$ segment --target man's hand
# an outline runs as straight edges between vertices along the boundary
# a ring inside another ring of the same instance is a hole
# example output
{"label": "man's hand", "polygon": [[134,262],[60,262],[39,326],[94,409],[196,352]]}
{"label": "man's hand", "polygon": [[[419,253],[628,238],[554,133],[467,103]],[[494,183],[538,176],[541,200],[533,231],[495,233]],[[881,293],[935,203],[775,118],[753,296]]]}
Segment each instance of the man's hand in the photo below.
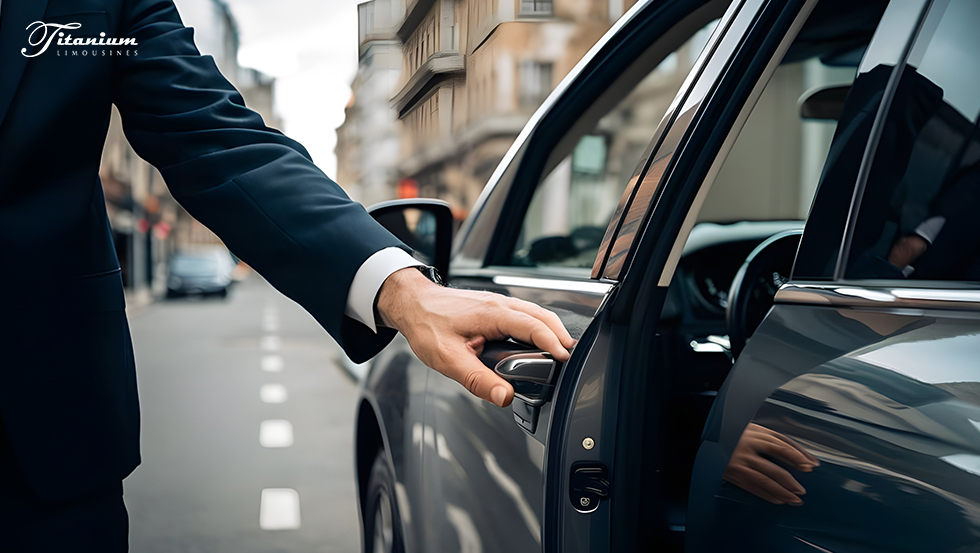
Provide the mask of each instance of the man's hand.
{"label": "man's hand", "polygon": [[803,501],[798,496],[807,492],[788,471],[762,456],[764,454],[777,458],[803,472],[811,472],[815,466],[819,466],[819,461],[793,440],[779,433],[751,422],[743,432],[722,478],[773,504],[803,505]]}
{"label": "man's hand", "polygon": [[399,331],[406,337],[414,352],[423,363],[458,382],[476,396],[502,407],[511,404],[514,390],[510,384],[485,366],[478,358],[486,342],[510,337],[531,344],[548,352],[558,361],[568,361],[568,351],[575,343],[556,314],[534,304],[497,294],[440,287],[430,281],[415,268],[407,268],[395,272],[387,278],[379,292],[377,306],[384,324]]}
{"label": "man's hand", "polygon": [[889,253],[888,260],[892,265],[902,269],[916,261],[929,247],[929,242],[917,235],[910,235],[899,238],[893,245]]}

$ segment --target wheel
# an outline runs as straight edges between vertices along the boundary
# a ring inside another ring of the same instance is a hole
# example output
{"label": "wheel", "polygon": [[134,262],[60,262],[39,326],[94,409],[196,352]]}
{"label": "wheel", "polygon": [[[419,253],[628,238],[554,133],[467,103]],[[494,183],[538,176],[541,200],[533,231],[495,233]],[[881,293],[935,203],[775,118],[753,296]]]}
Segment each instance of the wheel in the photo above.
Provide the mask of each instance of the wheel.
{"label": "wheel", "polygon": [[732,354],[736,359],[756,329],[768,313],[773,304],[776,291],[789,278],[800,242],[803,229],[791,229],[774,235],[764,241],[750,253],[733,280],[729,293],[729,301],[726,313]]}
{"label": "wheel", "polygon": [[363,515],[363,542],[365,553],[403,553],[404,549],[400,527],[400,521],[395,494],[394,478],[383,451],[379,451],[373,463],[368,482]]}

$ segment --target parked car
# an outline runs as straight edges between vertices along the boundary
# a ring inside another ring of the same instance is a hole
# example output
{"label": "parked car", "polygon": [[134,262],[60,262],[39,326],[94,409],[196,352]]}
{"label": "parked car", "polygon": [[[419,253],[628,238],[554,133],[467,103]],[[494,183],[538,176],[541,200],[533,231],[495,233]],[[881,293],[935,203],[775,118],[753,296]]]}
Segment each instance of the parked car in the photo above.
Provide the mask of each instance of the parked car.
{"label": "parked car", "polygon": [[228,290],[232,282],[232,274],[235,264],[227,250],[216,248],[190,252],[179,252],[170,259],[167,281],[167,297],[172,298],[190,295],[213,296],[223,298],[227,296]]}
{"label": "parked car", "polygon": [[[470,396],[460,385],[424,367],[400,336],[376,358],[362,383],[356,428],[356,462],[365,551],[450,552],[801,551],[980,551],[980,198],[980,4],[971,0],[786,0],[640,0],[573,70],[527,124],[448,248],[447,224],[391,225],[404,235],[436,230],[425,254],[455,287],[492,290],[538,303],[557,312],[579,343],[564,365],[512,341],[487,345],[486,365],[511,380],[517,393],[512,407],[499,408]],[[397,220],[398,207],[442,222],[445,206],[412,202],[384,205],[383,221]]]}

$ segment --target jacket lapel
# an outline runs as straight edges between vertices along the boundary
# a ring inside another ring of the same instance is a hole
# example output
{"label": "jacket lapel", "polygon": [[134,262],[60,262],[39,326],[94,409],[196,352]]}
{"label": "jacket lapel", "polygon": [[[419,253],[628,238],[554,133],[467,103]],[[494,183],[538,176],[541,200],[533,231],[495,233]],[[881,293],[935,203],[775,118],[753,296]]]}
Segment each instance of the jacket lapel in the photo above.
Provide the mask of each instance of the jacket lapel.
{"label": "jacket lapel", "polygon": [[31,59],[22,55],[21,50],[28,46],[28,34],[27,27],[33,22],[42,20],[48,0],[3,0],[0,4],[0,126],[2,124],[14,97],[24,70]]}

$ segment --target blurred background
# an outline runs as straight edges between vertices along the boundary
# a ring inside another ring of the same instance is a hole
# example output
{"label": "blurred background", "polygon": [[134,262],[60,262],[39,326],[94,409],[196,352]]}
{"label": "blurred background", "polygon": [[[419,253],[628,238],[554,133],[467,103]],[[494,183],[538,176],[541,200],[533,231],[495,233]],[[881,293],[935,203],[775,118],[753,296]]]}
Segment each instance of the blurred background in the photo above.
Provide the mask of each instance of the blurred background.
{"label": "blurred background", "polygon": [[[131,150],[114,113],[100,171],[125,285],[136,350],[142,412],[142,465],[124,484],[131,517],[131,550],[138,552],[358,551],[360,544],[352,454],[356,381],[365,369],[352,364],[304,310],[279,294],[224,249],[222,242],[175,203],[159,173]],[[456,219],[463,220],[514,139],[542,101],[635,0],[175,0],[185,24],[195,28],[195,40],[266,122],[306,145],[317,164],[356,200],[366,205],[395,198],[436,197],[451,203]],[[673,56],[613,114],[652,132],[662,111],[708,37]],[[549,203],[568,204],[569,191],[620,176],[619,166],[636,160],[651,133],[642,132],[639,140],[609,138],[602,152],[615,161],[575,158],[549,182]]]}

